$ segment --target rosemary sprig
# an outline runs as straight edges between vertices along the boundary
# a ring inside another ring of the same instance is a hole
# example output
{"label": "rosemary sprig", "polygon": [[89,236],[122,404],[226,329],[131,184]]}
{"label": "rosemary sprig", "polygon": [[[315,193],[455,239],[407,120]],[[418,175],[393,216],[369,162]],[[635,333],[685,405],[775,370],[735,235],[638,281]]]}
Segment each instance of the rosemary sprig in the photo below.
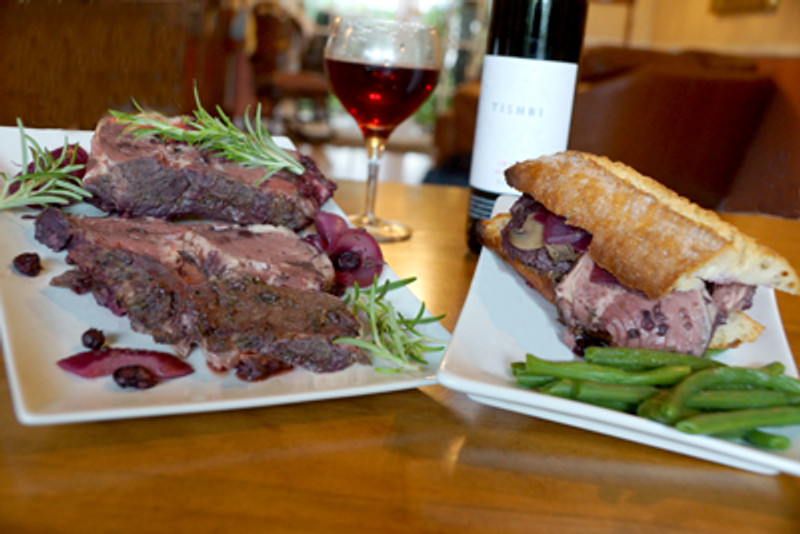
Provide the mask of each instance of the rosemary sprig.
{"label": "rosemary sprig", "polygon": [[[365,349],[371,354],[376,370],[380,372],[395,373],[407,370],[415,370],[428,363],[424,357],[426,353],[443,350],[442,341],[422,334],[417,330],[419,326],[441,320],[444,316],[424,317],[424,302],[413,318],[407,318],[397,311],[393,304],[385,298],[388,293],[416,281],[414,277],[395,281],[386,281],[379,285],[376,278],[368,290],[362,290],[357,284],[344,295],[343,299],[357,318],[365,318],[364,330],[359,338],[344,337],[336,339],[335,343],[345,343]],[[393,367],[380,367],[376,365],[376,358],[389,361]]]}
{"label": "rosemary sprig", "polygon": [[220,118],[214,117],[203,108],[196,88],[195,99],[197,108],[194,113],[194,119],[186,120],[185,125],[177,123],[156,112],[146,111],[134,100],[133,103],[139,113],[135,114],[112,110],[110,112],[119,122],[130,125],[125,129],[137,138],[153,135],[183,142],[209,152],[213,155],[227,159],[248,168],[266,168],[266,173],[255,185],[260,185],[274,173],[280,170],[285,169],[295,174],[302,174],[305,170],[303,166],[276,143],[263,125],[261,118],[261,104],[257,105],[254,123],[249,120],[249,106],[244,115],[244,131],[238,129],[220,107],[215,108]]}
{"label": "rosemary sprig", "polygon": [[[20,133],[23,162],[20,173],[10,178],[4,173],[0,172],[0,179],[3,183],[0,201],[0,211],[23,206],[44,206],[55,204],[65,205],[73,201],[80,201],[92,195],[82,185],[82,180],[73,174],[83,169],[85,165],[75,163],[75,151],[67,161],[69,144],[67,138],[59,157],[55,157],[52,152],[42,148],[33,137],[26,133],[21,120],[17,118],[17,123]],[[29,145],[33,166],[30,170]]]}

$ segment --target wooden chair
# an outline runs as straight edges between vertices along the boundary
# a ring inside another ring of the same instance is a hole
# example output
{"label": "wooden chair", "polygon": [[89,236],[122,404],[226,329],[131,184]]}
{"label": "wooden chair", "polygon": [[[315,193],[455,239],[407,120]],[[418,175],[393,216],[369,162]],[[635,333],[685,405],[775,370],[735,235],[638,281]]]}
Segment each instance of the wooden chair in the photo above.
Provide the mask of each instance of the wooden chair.
{"label": "wooden chair", "polygon": [[[256,23],[257,47],[251,58],[256,95],[262,107],[262,113],[282,121],[289,132],[305,140],[318,142],[326,140],[334,136],[329,124],[328,105],[329,87],[322,65],[322,50],[319,46],[320,41],[306,40],[298,22],[277,5],[267,3],[258,5],[253,9]],[[281,116],[281,105],[286,99],[294,103],[294,112],[288,116]],[[310,117],[305,116],[304,104],[311,104]],[[323,128],[313,132],[308,126],[312,123]]]}
{"label": "wooden chair", "polygon": [[206,0],[199,2],[0,2],[0,69],[4,74],[0,80],[0,125],[13,126],[18,116],[26,126],[93,129],[109,109],[133,110],[133,98],[142,106],[169,114],[189,113],[195,108],[194,89],[196,84],[204,107],[211,110],[222,103],[225,84],[224,52],[227,29],[219,1]]}

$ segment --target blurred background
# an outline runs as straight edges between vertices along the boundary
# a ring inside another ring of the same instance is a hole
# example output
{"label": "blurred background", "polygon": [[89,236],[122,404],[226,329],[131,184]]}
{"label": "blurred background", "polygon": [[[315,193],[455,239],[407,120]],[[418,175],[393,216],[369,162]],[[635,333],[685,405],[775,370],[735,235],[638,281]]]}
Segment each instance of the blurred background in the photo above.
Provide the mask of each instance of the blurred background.
{"label": "blurred background", "polygon": [[[195,86],[206,109],[220,108],[237,120],[260,104],[271,133],[290,136],[300,150],[314,157],[324,172],[335,179],[365,180],[366,162],[359,130],[328,90],[321,58],[328,26],[336,15],[353,14],[422,19],[437,26],[443,41],[444,65],[438,88],[421,110],[393,134],[382,171],[384,180],[466,186],[491,0],[0,0],[0,125],[13,126],[20,117],[26,126],[89,129],[110,109],[133,110],[132,100],[169,115],[192,112]],[[569,146],[618,158],[708,207],[800,218],[800,0],[592,0],[590,6]]]}

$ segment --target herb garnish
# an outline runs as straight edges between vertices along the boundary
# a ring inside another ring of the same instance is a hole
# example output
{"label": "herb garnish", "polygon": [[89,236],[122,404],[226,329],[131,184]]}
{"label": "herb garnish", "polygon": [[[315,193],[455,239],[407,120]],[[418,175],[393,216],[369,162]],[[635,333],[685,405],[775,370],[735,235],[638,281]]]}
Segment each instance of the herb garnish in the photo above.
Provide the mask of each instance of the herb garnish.
{"label": "herb garnish", "polygon": [[[69,144],[67,139],[58,156],[40,146],[33,137],[25,133],[22,121],[17,119],[21,139],[22,153],[22,168],[20,173],[10,178],[4,173],[0,172],[0,178],[3,183],[0,210],[24,206],[44,206],[52,204],[68,204],[73,201],[80,201],[92,195],[83,187],[81,179],[73,174],[84,169],[85,165],[75,163],[76,152],[68,150]],[[30,154],[32,161],[29,160],[29,144],[31,145]]]}
{"label": "herb garnish", "polygon": [[302,174],[306,168],[274,141],[263,125],[261,118],[261,104],[257,105],[254,123],[249,120],[249,106],[243,117],[245,131],[240,130],[223,111],[218,105],[216,110],[220,118],[212,117],[202,106],[196,89],[195,96],[197,108],[194,112],[194,120],[187,117],[186,122],[182,124],[171,121],[160,113],[144,110],[136,101],[132,102],[139,112],[135,114],[111,110],[110,112],[119,122],[130,125],[125,129],[137,138],[154,135],[183,142],[202,150],[237,163],[246,168],[266,168],[267,172],[255,185],[260,185],[275,172],[285,169],[295,174]]}
{"label": "herb garnish", "polygon": [[441,320],[445,316],[424,317],[425,308],[423,303],[415,317],[407,318],[397,311],[393,304],[384,298],[389,292],[407,285],[415,281],[415,277],[394,281],[387,281],[379,285],[376,278],[368,290],[362,290],[357,284],[344,295],[343,300],[357,318],[366,318],[366,331],[358,338],[338,338],[334,342],[348,344],[362,348],[370,352],[372,356],[393,362],[394,367],[376,367],[376,371],[393,373],[409,370],[415,370],[428,363],[424,357],[424,353],[442,350],[443,346],[430,345],[443,341],[422,334],[416,330],[418,326]]}

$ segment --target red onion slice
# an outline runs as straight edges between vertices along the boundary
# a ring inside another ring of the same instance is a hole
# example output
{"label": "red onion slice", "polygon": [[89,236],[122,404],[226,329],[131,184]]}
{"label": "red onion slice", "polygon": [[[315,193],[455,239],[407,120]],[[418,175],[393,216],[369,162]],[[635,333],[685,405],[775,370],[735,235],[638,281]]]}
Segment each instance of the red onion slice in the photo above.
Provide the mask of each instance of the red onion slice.
{"label": "red onion slice", "polygon": [[351,286],[356,282],[362,287],[371,285],[375,276],[379,276],[382,270],[384,262],[380,247],[375,239],[363,229],[349,228],[336,241],[335,246],[329,248],[328,252],[336,271],[336,281],[345,286]]}
{"label": "red onion slice", "polygon": [[550,213],[545,221],[544,236],[545,242],[549,244],[570,244],[579,240],[585,232],[581,229],[567,224],[565,218],[554,214]]}
{"label": "red onion slice", "polygon": [[554,214],[550,213],[545,221],[544,236],[545,243],[554,245],[559,244],[568,244],[573,246],[577,251],[581,252],[586,250],[591,240],[591,234],[580,228],[567,224],[565,218]]}
{"label": "red onion slice", "polygon": [[310,235],[303,236],[302,240],[312,245],[318,250],[322,252],[326,252],[326,244],[323,239],[321,235],[317,234],[308,234]]}
{"label": "red onion slice", "polygon": [[[89,155],[86,150],[77,143],[66,145],[67,153],[60,167],[71,165],[84,165],[84,168],[75,171],[72,175],[82,179],[86,172],[85,165],[88,163]],[[49,151],[55,161],[62,157],[65,147],[62,146],[50,151]],[[31,161],[28,165],[26,172],[31,173],[36,172],[35,162]]]}
{"label": "red onion slice", "polygon": [[338,238],[349,229],[347,222],[342,218],[335,214],[323,211],[319,211],[315,218],[315,227],[319,236],[321,237],[326,249],[335,245]]}
{"label": "red onion slice", "polygon": [[66,371],[85,378],[93,378],[112,375],[117,368],[135,365],[146,367],[156,378],[165,379],[175,378],[193,373],[193,368],[187,363],[172,354],[151,350],[123,348],[104,348],[106,349],[92,350],[82,352],[58,361],[57,365]]}
{"label": "red onion slice", "polygon": [[[69,165],[84,165],[84,167],[70,173],[77,178],[82,179],[86,171],[85,166],[88,162],[89,156],[86,150],[82,148],[78,143],[71,144],[66,147],[67,155],[59,168]],[[10,183],[7,194],[9,196],[17,192],[20,187],[20,181],[15,181]],[[49,152],[55,160],[59,159],[64,151],[63,146]],[[36,161],[30,161],[26,169],[26,174],[30,174],[36,172]],[[33,189],[38,190],[42,186],[38,186]],[[29,207],[36,208],[37,206],[33,205]],[[20,176],[21,172],[16,175]]]}
{"label": "red onion slice", "polygon": [[548,219],[552,214],[540,204],[537,204],[535,208],[531,213],[536,221],[544,225]]}
{"label": "red onion slice", "polygon": [[376,240],[363,229],[351,228],[343,218],[331,213],[320,211],[316,216],[315,220],[316,236],[306,236],[307,241],[327,253],[333,263],[337,283],[347,287],[352,286],[356,281],[362,288],[371,285],[375,275],[379,276],[382,270],[384,262],[380,247]]}
{"label": "red onion slice", "polygon": [[598,284],[615,285],[620,286],[622,285],[615,276],[606,270],[594,263],[589,278],[590,282]]}

